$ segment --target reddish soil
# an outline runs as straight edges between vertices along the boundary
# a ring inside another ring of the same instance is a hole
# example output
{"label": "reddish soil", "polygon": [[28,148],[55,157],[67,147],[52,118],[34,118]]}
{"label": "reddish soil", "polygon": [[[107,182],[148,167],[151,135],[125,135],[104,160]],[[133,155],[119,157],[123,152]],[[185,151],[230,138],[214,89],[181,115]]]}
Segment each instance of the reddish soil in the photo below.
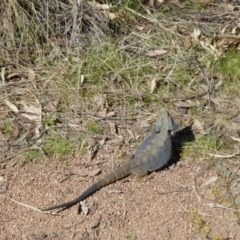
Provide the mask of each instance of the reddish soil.
{"label": "reddish soil", "polygon": [[[213,176],[215,171],[206,170],[206,164],[199,159],[197,164],[189,164],[190,160],[182,159],[175,165],[161,171],[153,173],[147,178],[140,181],[130,177],[110,185],[97,192],[86,200],[88,211],[87,216],[82,212],[78,215],[78,205],[54,215],[35,211],[10,200],[10,199],[39,208],[70,200],[76,197],[102,175],[112,170],[115,162],[113,157],[109,157],[100,168],[105,170],[96,177],[80,177],[71,173],[74,168],[78,167],[80,162],[86,162],[89,156],[83,155],[78,159],[74,159],[67,164],[54,160],[45,159],[40,162],[32,162],[22,165],[22,159],[13,159],[0,165],[1,169],[0,173],[7,188],[6,192],[1,196],[0,204],[1,212],[0,216],[1,224],[0,228],[1,234],[1,239],[118,239],[217,239],[240,239],[240,229],[232,209],[217,205],[211,199],[208,186],[201,185]],[[100,160],[104,158],[101,149],[87,170],[91,171],[95,163],[98,164]]]}

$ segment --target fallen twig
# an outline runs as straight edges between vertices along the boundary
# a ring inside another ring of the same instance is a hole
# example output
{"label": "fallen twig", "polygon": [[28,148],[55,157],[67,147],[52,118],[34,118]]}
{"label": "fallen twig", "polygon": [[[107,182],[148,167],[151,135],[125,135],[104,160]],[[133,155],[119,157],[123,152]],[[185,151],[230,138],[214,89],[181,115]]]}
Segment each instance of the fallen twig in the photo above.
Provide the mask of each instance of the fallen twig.
{"label": "fallen twig", "polygon": [[38,212],[50,214],[56,215],[58,213],[53,213],[49,211],[42,211],[42,210],[37,208],[24,203],[20,202],[17,201],[2,194],[0,194],[0,196],[5,198],[17,204],[25,207],[35,211]]}

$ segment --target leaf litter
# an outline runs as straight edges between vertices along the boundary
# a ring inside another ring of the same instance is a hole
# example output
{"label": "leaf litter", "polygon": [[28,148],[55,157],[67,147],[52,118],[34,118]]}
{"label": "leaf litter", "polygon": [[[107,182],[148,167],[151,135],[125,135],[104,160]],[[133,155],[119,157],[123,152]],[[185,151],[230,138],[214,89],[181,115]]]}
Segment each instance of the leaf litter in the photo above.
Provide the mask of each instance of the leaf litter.
{"label": "leaf litter", "polygon": [[[238,210],[239,198],[239,184],[237,180],[239,176],[239,170],[234,162],[229,161],[233,156],[238,157],[237,153],[233,154],[211,154],[220,160],[209,164],[216,164],[216,169],[220,169],[217,176],[215,170],[210,167],[207,171],[189,164],[183,159],[175,167],[177,176],[171,171],[164,171],[159,174],[153,174],[154,181],[142,183],[123,182],[117,183],[120,194],[116,201],[115,196],[107,197],[101,191],[92,197],[103,205],[96,210],[110,217],[97,220],[89,217],[82,226],[94,228],[101,224],[102,229],[108,230],[108,226],[115,227],[120,234],[120,238],[124,240],[124,235],[121,231],[122,227],[130,226],[136,233],[140,232],[139,238],[148,236],[154,238],[159,237],[158,230],[164,238],[169,239],[169,231],[172,235],[172,239],[178,239],[194,238],[202,233],[193,231],[193,226],[186,227],[186,218],[180,212],[191,212],[193,207],[205,212],[206,221],[211,228],[211,236],[219,233],[214,226],[224,225],[227,230],[221,228],[220,235],[230,237],[231,235],[239,236],[239,232],[225,221],[215,220],[220,215],[227,219],[229,212],[224,210],[224,205],[213,204],[211,199],[216,199],[224,204],[226,201],[237,214]],[[227,8],[230,12],[224,13],[224,4],[215,5],[206,0],[202,13],[189,11],[186,3],[179,3],[179,1],[169,1],[171,8],[175,10],[179,21],[175,22],[171,19],[163,19],[162,23],[157,23],[156,19],[152,19],[151,11],[146,11],[148,15],[137,14],[144,22],[138,30],[143,32],[149,30],[148,22],[150,18],[151,30],[158,27],[172,36],[183,37],[185,50],[195,46],[213,55],[216,60],[223,56],[229,48],[239,49],[239,37],[237,31],[238,24],[237,11],[240,7],[228,3]],[[17,123],[13,124],[13,130],[9,135],[14,138],[18,137],[19,143],[25,140],[29,143],[33,138],[40,138],[36,144],[41,145],[41,132],[44,126],[43,117],[47,112],[58,113],[61,102],[57,98],[46,97],[39,87],[38,74],[30,67],[27,74],[9,67],[6,74],[2,80],[0,90],[3,97],[1,101],[1,107],[8,107],[3,118],[7,117],[13,120],[22,119]],[[109,96],[96,93],[89,105],[94,103],[98,111],[86,108],[87,118],[79,117],[70,109],[70,113],[59,114],[58,121],[62,124],[59,133],[64,134],[69,131],[69,138],[83,135],[72,128],[66,132],[66,127],[70,121],[79,118],[75,125],[84,124],[84,121],[99,119],[109,122],[111,130],[106,133],[94,134],[90,137],[98,139],[92,144],[88,143],[89,151],[98,153],[91,158],[91,162],[98,161],[104,165],[100,167],[109,173],[109,159],[105,162],[100,158],[106,151],[111,156],[118,156],[118,148],[111,146],[108,141],[111,137],[122,139],[114,144],[122,151],[126,151],[122,146],[125,138],[127,143],[127,148],[131,151],[131,145],[136,139],[140,140],[144,134],[137,129],[152,127],[142,113],[138,124],[134,120],[126,121],[119,115],[126,110],[116,107],[109,110]],[[57,186],[55,180],[57,174],[54,160],[49,159],[50,164],[43,167],[30,163],[22,168],[17,164],[13,166],[17,171],[11,172],[7,165],[1,165],[1,172],[7,172],[6,176],[13,176],[6,179],[10,185],[6,192],[7,195],[9,190],[24,201],[40,205],[46,204],[45,199],[50,198],[54,200],[60,193],[64,192],[64,197],[71,198],[68,194],[69,190],[73,191],[74,179],[65,185]],[[189,112],[194,108],[204,112],[210,111],[210,105],[218,106],[223,112],[228,110],[234,112],[234,105],[228,105],[225,101],[229,96],[214,97],[214,93],[224,85],[224,80],[220,79],[211,83],[214,87],[213,92],[201,78],[198,89],[195,84],[189,85],[189,91],[193,95],[187,95],[181,91],[181,84],[177,83],[180,88],[180,97],[175,97],[175,90],[172,86],[174,74],[170,73],[166,82],[174,92],[173,97],[166,96],[165,100],[171,102],[178,109],[185,109],[182,118],[192,117],[193,121],[192,129],[197,131],[201,135],[205,135],[204,123],[207,117],[202,113],[203,120],[190,116]],[[191,192],[186,195],[182,193],[173,199],[163,196],[160,200],[151,189],[161,187],[161,192],[169,191],[172,184],[165,186],[162,176],[166,174],[191,189],[193,185],[186,176],[195,175],[197,179],[196,187],[205,186],[198,192],[203,196],[205,201],[198,205],[196,196]],[[101,168],[92,169],[75,167],[67,169],[71,174],[87,177],[92,177],[96,180]],[[172,51],[152,48],[143,52],[147,58],[155,58],[162,61],[171,57]],[[228,191],[223,198],[216,189],[224,190],[223,186],[229,186],[228,177],[223,178],[227,172],[226,167],[230,171],[229,175],[236,180],[234,183],[234,194]],[[7,202],[6,213],[25,222],[30,213],[21,212],[17,207],[17,215],[11,211],[12,206]],[[239,116],[232,115],[232,128],[235,135],[230,137],[238,143]],[[149,91],[152,95],[156,93],[159,98],[164,100],[164,96],[157,93],[159,79],[151,78]],[[28,186],[24,186],[30,171],[41,179],[38,183],[34,182]],[[199,24],[190,33],[184,25],[191,19]],[[64,217],[67,223],[72,216],[74,225],[76,222],[76,208],[72,212],[68,211]],[[149,1],[149,7],[168,6],[166,1]],[[145,211],[146,222],[142,229],[138,228],[140,222],[136,216],[140,216]],[[223,136],[229,125],[217,123],[216,128]],[[89,79],[82,73],[79,78],[79,86],[83,87]],[[0,127],[0,136],[7,140],[6,125],[4,130]],[[106,239],[107,231],[102,230],[97,236],[101,239]],[[220,211],[209,210],[210,205],[215,206],[223,206]],[[112,20],[118,18],[120,13],[116,12],[109,15]],[[39,229],[50,229],[48,225],[40,222]],[[55,220],[42,216],[45,221],[53,225]],[[80,38],[81,34],[73,27],[72,34],[76,30],[75,39]],[[55,230],[66,236],[70,234],[63,229]],[[74,192],[79,194],[79,188],[84,189],[76,183]],[[30,102],[24,95],[30,91],[32,95]],[[118,117],[123,125],[119,128],[119,120],[115,121],[110,117]],[[110,6],[100,6],[103,11],[108,11]],[[117,79],[118,84],[124,83],[126,78]],[[19,151],[15,146],[10,146],[12,152]],[[22,236],[22,232],[16,230],[15,236]],[[45,192],[40,194],[44,198],[39,199],[39,189]],[[11,181],[19,181],[19,186],[14,185]],[[31,215],[35,220],[39,219],[39,215]],[[176,47],[177,41],[173,42],[172,50]],[[88,215],[89,210],[87,206],[84,215]],[[111,206],[110,201],[119,203]],[[155,231],[148,233],[151,226]],[[88,234],[92,236],[95,234],[89,230]],[[189,166],[183,170],[182,164]],[[29,135],[33,128],[34,136]],[[203,99],[204,104],[197,104]],[[159,231],[159,224],[164,227]],[[208,26],[208,22],[212,24],[212,28]],[[137,106],[135,114],[139,114]],[[175,232],[179,232],[177,236],[173,236]],[[185,204],[186,199],[191,205]],[[82,227],[79,234],[83,235]],[[142,104],[136,101],[136,106]],[[27,232],[28,237],[33,233]],[[31,229],[36,233],[38,229]],[[190,103],[189,97],[194,100]],[[169,219],[167,215],[174,216]],[[221,23],[215,24],[220,19]],[[129,12],[136,14],[134,10]],[[96,143],[102,141],[102,145]],[[65,166],[60,166],[63,170]],[[50,86],[46,85],[46,89]],[[47,173],[44,169],[48,169]],[[37,200],[34,196],[38,196]]]}

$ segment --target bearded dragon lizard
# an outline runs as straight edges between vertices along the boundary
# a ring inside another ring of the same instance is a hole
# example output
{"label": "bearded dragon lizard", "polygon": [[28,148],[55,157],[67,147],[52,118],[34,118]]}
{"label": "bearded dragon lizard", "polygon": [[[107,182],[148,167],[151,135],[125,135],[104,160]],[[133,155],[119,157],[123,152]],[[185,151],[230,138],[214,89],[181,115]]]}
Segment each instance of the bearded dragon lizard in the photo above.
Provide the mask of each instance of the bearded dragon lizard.
{"label": "bearded dragon lizard", "polygon": [[47,211],[55,209],[62,208],[61,210],[66,209],[82,201],[87,198],[94,193],[104,187],[116,181],[126,177],[132,174],[138,177],[143,177],[149,173],[159,169],[166,165],[171,157],[172,149],[171,136],[170,131],[176,129],[176,125],[175,123],[165,108],[161,108],[153,132],[150,136],[146,137],[137,149],[133,158],[104,177],[99,180],[86,190],[77,198],[71,201],[67,202],[54,206],[47,208],[41,210],[43,211]]}

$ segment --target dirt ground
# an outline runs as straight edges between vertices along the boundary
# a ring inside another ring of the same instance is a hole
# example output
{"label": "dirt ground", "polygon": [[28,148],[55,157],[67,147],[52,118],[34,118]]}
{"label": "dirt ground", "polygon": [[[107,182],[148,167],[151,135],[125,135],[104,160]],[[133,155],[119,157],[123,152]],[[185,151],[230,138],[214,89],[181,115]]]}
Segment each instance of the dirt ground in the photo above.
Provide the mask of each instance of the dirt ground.
{"label": "dirt ground", "polygon": [[[91,170],[98,166],[100,161],[105,162],[99,169],[105,169],[96,177],[79,177],[79,175],[73,174],[73,170],[83,162],[88,162],[88,155],[83,155],[70,161],[66,164],[53,159],[44,159],[38,162],[30,162],[23,165],[21,159],[12,159],[1,164],[0,175],[7,189],[5,194],[1,196],[0,206],[2,210],[0,215],[1,227],[1,239],[108,239],[195,239],[240,239],[240,229],[234,214],[234,209],[228,208],[215,203],[209,192],[209,186],[202,185],[215,174],[215,170],[207,169],[203,159],[194,164],[190,164],[191,160],[182,158],[176,163],[163,170],[153,173],[147,178],[140,180],[130,177],[105,187],[88,198],[85,207],[87,215],[82,212],[78,215],[78,207],[75,206],[56,215],[39,212],[21,204],[25,204],[39,208],[70,200],[76,197],[101,176],[114,168],[116,163],[114,156],[116,149],[106,149],[102,148],[91,163],[81,168]],[[105,150],[113,152],[111,157],[104,155]]]}
{"label": "dirt ground", "polygon": [[[209,114],[217,134],[237,137],[238,154],[232,158],[228,157],[219,160],[216,166],[205,154],[197,155],[198,148],[194,157],[182,155],[178,144],[173,150],[173,159],[167,167],[151,174],[147,177],[140,180],[130,176],[101,189],[85,200],[82,206],[82,211],[78,214],[78,206],[74,206],[59,213],[42,213],[39,209],[72,200],[78,196],[100,178],[122,164],[118,159],[119,153],[124,151],[128,153],[134,151],[135,147],[125,144],[125,150],[107,141],[101,145],[93,159],[86,153],[78,155],[66,161],[59,161],[58,157],[44,158],[26,162],[19,149],[15,157],[7,158],[15,153],[14,145],[8,153],[7,140],[2,141],[1,149],[7,156],[0,156],[0,240],[16,239],[31,240],[55,239],[74,240],[112,239],[121,240],[127,239],[134,240],[169,240],[173,239],[186,240],[202,240],[206,239],[219,240],[229,239],[234,240],[240,239],[239,212],[240,199],[239,162],[239,135],[240,123],[238,105],[233,99],[240,99],[227,93],[215,99],[216,106],[221,106],[221,111],[230,109],[238,118],[235,122],[231,132],[223,131],[222,125],[215,125],[215,115]],[[221,27],[227,28],[225,22],[234,20],[239,24],[239,6],[229,5],[214,3],[208,1],[209,14],[197,12],[190,13],[182,11],[181,1],[172,1],[179,8],[178,15],[184,15],[183,19],[177,18],[171,30],[182,34],[188,31],[187,23],[197,20],[201,29],[206,29],[206,36],[211,32],[218,32]],[[233,45],[239,45],[239,35],[233,37],[223,33],[219,38],[213,38],[215,46],[220,42],[223,49]],[[8,92],[16,92],[12,101],[14,105],[19,99],[20,94],[24,95],[27,88],[21,81],[17,86],[14,77],[19,74],[15,72],[11,77],[15,84]],[[204,47],[208,49],[207,37],[198,35],[195,31],[195,40]],[[191,105],[178,105],[170,102],[171,111],[175,108],[188,109]],[[184,39],[187,50],[190,43],[190,35],[186,34]],[[210,93],[198,94],[191,94],[198,99],[202,96],[210,97]],[[197,111],[201,114],[204,107],[196,104]],[[230,186],[234,188],[235,193],[234,198],[230,193]],[[224,101],[228,98],[223,108],[218,102]],[[178,50],[171,39],[172,49]],[[42,106],[46,105],[47,100],[43,97]],[[7,112],[5,104],[0,113]],[[8,110],[9,117],[14,118],[14,114]],[[38,85],[33,83],[29,92]],[[26,124],[30,134],[32,126]],[[209,11],[214,7],[215,15]],[[188,150],[194,152],[194,145]],[[82,126],[78,121],[74,126]],[[56,127],[61,132],[62,125]],[[140,144],[141,140],[137,139],[135,143]],[[38,96],[42,96],[42,92],[38,91]],[[8,115],[0,117],[1,121]],[[173,70],[169,70],[167,78]],[[185,126],[180,126],[179,132]],[[181,62],[180,54],[177,59]],[[177,139],[173,142],[177,145]],[[153,21],[147,24],[152,25]]]}

